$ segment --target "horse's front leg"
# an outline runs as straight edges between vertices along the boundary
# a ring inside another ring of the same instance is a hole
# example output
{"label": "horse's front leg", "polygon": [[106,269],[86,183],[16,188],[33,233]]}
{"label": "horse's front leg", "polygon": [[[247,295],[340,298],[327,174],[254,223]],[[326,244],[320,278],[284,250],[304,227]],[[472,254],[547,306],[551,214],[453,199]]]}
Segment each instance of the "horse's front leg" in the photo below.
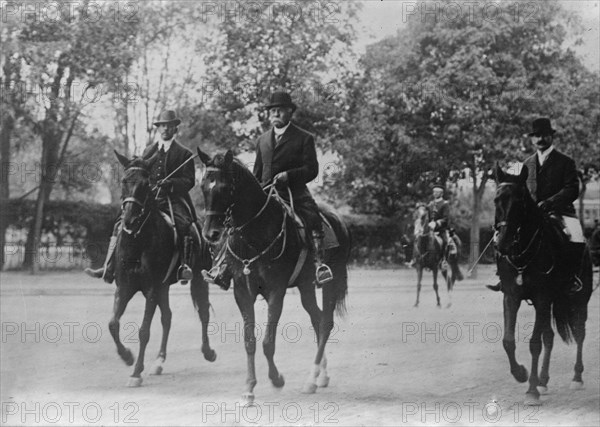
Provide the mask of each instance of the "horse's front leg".
{"label": "horse's front leg", "polygon": [[158,292],[158,306],[161,312],[162,337],[159,352],[155,361],[150,371],[150,375],[161,375],[163,371],[163,365],[166,359],[168,338],[170,332],[172,317],[172,312],[170,308],[169,297],[169,287],[167,284],[166,286],[162,286]]}
{"label": "horse's front leg", "polygon": [[133,387],[139,387],[142,383],[141,373],[144,371],[144,362],[145,352],[150,336],[150,329],[153,317],[157,307],[158,296],[152,287],[151,290],[145,295],[146,299],[144,315],[142,323],[139,332],[139,354],[132,374],[128,383],[128,386]]}
{"label": "horse's front leg", "polygon": [[540,403],[539,398],[540,394],[537,388],[539,384],[538,369],[539,358],[542,348],[542,336],[546,331],[546,330],[551,328],[551,317],[550,302],[543,300],[536,305],[536,317],[530,343],[530,351],[532,359],[531,366],[531,371],[529,379],[529,388],[526,394],[526,403],[530,405],[539,405]]}
{"label": "horse's front leg", "polygon": [[280,388],[284,386],[285,382],[284,378],[278,370],[274,362],[275,345],[278,323],[281,315],[286,288],[284,287],[281,292],[279,289],[270,296],[268,302],[268,317],[265,335],[263,342],[263,351],[268,362],[269,371],[268,376],[274,386]]}
{"label": "horse's front leg", "polygon": [[584,369],[582,357],[582,349],[586,334],[585,324],[587,319],[587,305],[582,305],[574,310],[571,314],[569,320],[573,332],[573,336],[577,346],[576,362],[574,366],[574,375],[569,389],[576,390],[580,390],[584,388],[582,376]]}
{"label": "horse's front leg", "polygon": [[538,387],[538,391],[543,395],[548,393],[549,372],[549,368],[551,355],[553,347],[554,339],[554,333],[552,328],[547,328],[549,329],[544,330],[542,336],[544,351],[542,366],[540,374],[540,379]]}
{"label": "horse's front leg", "polygon": [[417,275],[417,296],[416,301],[414,305],[414,307],[418,307],[419,303],[419,298],[421,289],[421,285],[423,273],[423,268],[420,264],[418,260],[416,265]]}
{"label": "horse's front leg", "polygon": [[117,351],[122,360],[129,366],[133,365],[134,361],[134,357],[130,350],[123,345],[120,339],[120,320],[129,302],[135,293],[131,288],[119,285],[115,291],[113,309],[113,315],[109,323],[109,330],[117,347]]}
{"label": "horse's front leg", "polygon": [[438,270],[437,266],[432,267],[433,281],[433,288],[435,292],[437,304],[436,304],[439,309],[441,307],[440,298],[439,296],[437,278],[438,274]]}
{"label": "horse's front leg", "polygon": [[515,354],[516,347],[515,340],[515,331],[517,314],[521,303],[520,299],[504,293],[503,305],[504,327],[503,346],[508,357],[510,366],[511,375],[519,382],[525,382],[528,378],[528,373],[526,368],[522,365],[518,364]]}
{"label": "horse's front leg", "polygon": [[236,281],[234,288],[234,293],[237,305],[242,315],[244,324],[244,338],[245,348],[247,355],[247,371],[246,388],[242,396],[245,405],[252,405],[255,397],[253,391],[257,383],[255,369],[255,356],[256,348],[255,325],[255,320],[254,303],[257,295],[251,295],[247,289],[245,283]]}

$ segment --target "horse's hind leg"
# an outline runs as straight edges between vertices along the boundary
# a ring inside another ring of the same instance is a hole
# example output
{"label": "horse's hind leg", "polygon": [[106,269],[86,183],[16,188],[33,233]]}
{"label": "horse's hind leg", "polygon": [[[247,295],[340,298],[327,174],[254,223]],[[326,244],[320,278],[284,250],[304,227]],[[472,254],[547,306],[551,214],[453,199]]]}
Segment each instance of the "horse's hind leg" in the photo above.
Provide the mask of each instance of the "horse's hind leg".
{"label": "horse's hind leg", "polygon": [[135,292],[128,288],[116,287],[114,298],[113,315],[109,323],[109,330],[117,347],[117,352],[124,362],[129,366],[133,365],[134,361],[134,358],[130,350],[123,345],[120,339],[120,320],[129,302],[135,293]]}
{"label": "horse's hind leg", "polygon": [[275,345],[277,330],[277,326],[281,315],[285,293],[285,287],[282,291],[278,290],[269,296],[268,305],[268,319],[267,321],[265,337],[263,341],[263,351],[267,360],[269,369],[268,375],[274,387],[280,388],[285,385],[285,380],[278,370],[274,362]]}
{"label": "horse's hind leg", "polygon": [[576,390],[583,389],[582,373],[584,369],[582,358],[582,349],[586,334],[585,323],[587,319],[587,306],[583,307],[579,308],[579,312],[576,308],[570,317],[570,322],[572,326],[573,335],[577,346],[577,351],[576,362],[574,368],[574,376],[569,389]]}
{"label": "horse's hind leg", "polygon": [[[312,283],[306,286],[303,282],[299,288],[301,295],[301,301],[304,308],[310,316],[311,322],[317,338],[318,349],[317,354],[309,375],[303,387],[303,393],[314,393],[317,388],[317,380],[320,374],[321,369],[320,365],[323,354],[320,344],[322,333],[327,329],[329,325],[323,321],[323,313],[318,306],[316,298],[316,294]],[[334,281],[323,287],[323,296],[335,287]],[[324,309],[326,308],[324,302]]]}
{"label": "horse's hind leg", "polygon": [[539,393],[543,395],[548,393],[549,371],[550,359],[554,341],[554,331],[550,328],[543,332],[542,339],[543,339],[544,351],[542,366],[540,374],[540,379],[538,389]]}
{"label": "horse's hind leg", "polygon": [[162,286],[159,292],[158,305],[161,312],[162,336],[161,343],[158,355],[151,369],[150,375],[160,375],[163,371],[163,366],[162,366],[166,359],[167,349],[167,345],[170,329],[171,327],[172,313],[169,302],[169,286]]}
{"label": "horse's hind leg", "polygon": [[145,295],[146,301],[144,315],[142,323],[139,332],[139,352],[136,364],[135,363],[134,371],[129,379],[128,386],[133,387],[139,387],[142,383],[141,373],[144,371],[144,362],[145,352],[150,336],[150,329],[153,317],[157,307],[158,296],[153,288]]}
{"label": "horse's hind leg", "polygon": [[208,328],[210,317],[210,308],[208,284],[202,279],[194,277],[191,283],[190,291],[194,306],[199,316],[202,326],[202,352],[206,361],[213,362],[217,359],[217,354],[210,346],[208,335]]}

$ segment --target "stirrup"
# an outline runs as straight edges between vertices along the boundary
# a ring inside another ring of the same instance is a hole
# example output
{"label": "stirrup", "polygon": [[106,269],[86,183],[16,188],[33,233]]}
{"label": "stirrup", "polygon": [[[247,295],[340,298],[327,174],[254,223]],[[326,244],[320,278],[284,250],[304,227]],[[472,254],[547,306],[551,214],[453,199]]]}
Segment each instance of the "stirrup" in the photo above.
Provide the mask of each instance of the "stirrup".
{"label": "stirrup", "polygon": [[502,285],[500,280],[496,285],[486,285],[487,288],[495,292],[501,291],[502,289]]}
{"label": "stirrup", "polygon": [[442,271],[447,271],[449,266],[447,260],[445,259],[441,261],[440,267]]}
{"label": "stirrup", "polygon": [[186,285],[189,281],[193,279],[193,275],[192,271],[188,265],[186,264],[182,264],[179,268],[177,274],[177,278],[180,284],[182,285]]}
{"label": "stirrup", "polygon": [[95,278],[103,278],[105,270],[104,266],[100,268],[96,269],[95,270],[90,268],[85,268],[84,271],[88,276]]}
{"label": "stirrup", "polygon": [[333,275],[331,269],[326,264],[322,264],[316,268],[316,278],[317,286],[319,287],[326,283],[327,283],[333,280]]}

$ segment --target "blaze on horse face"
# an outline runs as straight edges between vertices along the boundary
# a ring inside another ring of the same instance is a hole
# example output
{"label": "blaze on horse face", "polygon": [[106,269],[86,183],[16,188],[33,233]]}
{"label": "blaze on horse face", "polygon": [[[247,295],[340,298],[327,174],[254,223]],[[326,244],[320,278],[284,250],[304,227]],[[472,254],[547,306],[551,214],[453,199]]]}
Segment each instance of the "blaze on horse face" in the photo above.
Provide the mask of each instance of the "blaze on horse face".
{"label": "blaze on horse face", "polygon": [[224,155],[216,155],[212,160],[209,156],[198,149],[199,158],[206,167],[206,171],[201,182],[201,188],[205,202],[206,219],[202,231],[203,236],[208,242],[213,244],[219,242],[223,235],[230,212],[233,207],[234,186],[234,182],[231,164],[233,160],[233,154],[230,150]]}
{"label": "blaze on horse face", "polygon": [[122,192],[121,197],[122,223],[123,231],[129,234],[133,234],[137,232],[141,226],[150,201],[152,198],[152,193],[149,181],[149,169],[155,158],[155,156],[147,161],[138,158],[134,158],[130,160],[115,151],[116,156],[125,169],[124,176],[121,182]]}
{"label": "blaze on horse face", "polygon": [[494,200],[495,210],[496,248],[502,255],[508,255],[513,249],[518,250],[515,246],[519,240],[518,236],[521,224],[525,221],[527,202],[529,198],[528,190],[525,184],[528,174],[527,166],[523,166],[520,175],[511,175],[504,173],[497,164],[495,172],[497,185],[496,194]]}

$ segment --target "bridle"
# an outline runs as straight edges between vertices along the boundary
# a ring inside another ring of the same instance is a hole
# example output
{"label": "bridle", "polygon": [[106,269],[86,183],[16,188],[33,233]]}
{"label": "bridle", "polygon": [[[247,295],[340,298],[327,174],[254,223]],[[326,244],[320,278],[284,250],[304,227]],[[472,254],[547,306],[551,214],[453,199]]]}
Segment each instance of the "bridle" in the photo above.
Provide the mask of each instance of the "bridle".
{"label": "bridle", "polygon": [[[522,285],[522,274],[531,264],[541,249],[543,232],[542,231],[544,224],[540,223],[527,244],[524,250],[517,254],[505,254],[496,249],[501,257],[505,259],[517,272],[517,284]],[[507,227],[510,225],[509,221],[505,219],[496,223],[493,228],[498,232],[503,228]],[[521,227],[517,225],[516,230],[511,247],[519,243],[518,237],[520,233]],[[517,183],[504,182],[498,185],[498,189],[505,187],[518,187]],[[527,257],[528,259],[523,262],[523,259],[533,246],[535,241],[537,244],[535,250],[531,252],[531,256]],[[554,268],[554,260],[549,269],[541,274],[548,275]],[[508,211],[506,215],[508,217]]]}
{"label": "bridle", "polygon": [[[147,221],[149,217],[150,210],[148,207],[151,192],[150,191],[146,193],[146,197],[143,202],[139,199],[133,196],[130,196],[123,199],[121,203],[121,211],[123,212],[127,203],[132,203],[139,206],[141,209],[140,213],[133,218],[133,223],[137,222],[144,218],[142,223],[136,232],[134,233],[123,224],[123,231],[130,235],[136,238],[139,234]],[[126,172],[135,170],[144,172],[147,177],[149,175],[148,170],[142,167],[135,166],[127,169],[126,168]]]}
{"label": "bridle", "polygon": [[[241,231],[249,224],[263,215],[273,196],[276,200],[279,196],[275,189],[275,185],[269,185],[270,189],[265,201],[261,208],[247,221],[241,225],[237,226],[233,226],[232,211],[235,204],[233,195],[235,194],[235,180],[232,180],[230,195],[232,201],[227,207],[224,212],[215,210],[205,210],[205,216],[224,216],[225,218],[223,223],[228,232],[227,240],[224,246],[234,259],[238,261],[244,266],[243,271],[248,289],[250,292],[249,277],[251,272],[250,265],[268,253],[275,245],[279,240],[283,239],[281,250],[277,256],[271,259],[273,262],[282,256],[285,249],[287,239],[286,226],[288,216],[286,210],[282,208],[283,217],[280,231],[269,244],[266,248],[261,251],[255,250],[260,253],[251,258],[243,258],[234,252],[229,241],[237,234],[239,240],[241,240],[246,246],[253,247],[246,242],[241,233]],[[222,169],[215,167],[208,167],[206,171],[221,172]]]}

